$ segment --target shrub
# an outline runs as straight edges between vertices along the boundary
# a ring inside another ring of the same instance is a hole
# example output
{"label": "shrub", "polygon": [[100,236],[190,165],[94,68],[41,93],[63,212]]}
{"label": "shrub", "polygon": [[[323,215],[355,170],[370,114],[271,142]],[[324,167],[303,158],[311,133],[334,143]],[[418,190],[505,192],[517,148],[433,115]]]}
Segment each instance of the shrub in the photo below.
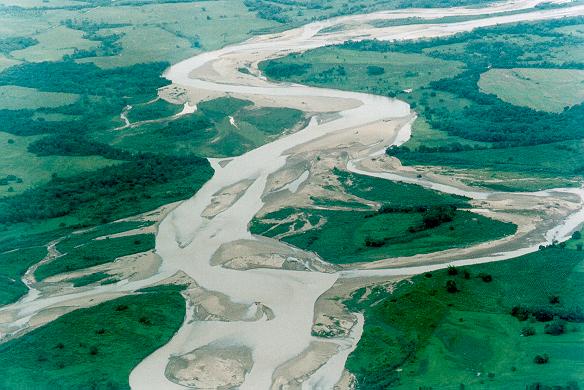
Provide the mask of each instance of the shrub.
{"label": "shrub", "polygon": [[560,299],[559,296],[555,295],[551,295],[553,296],[550,296],[549,301],[550,304],[558,304],[560,303]]}
{"label": "shrub", "polygon": [[453,280],[448,280],[446,283],[446,288],[449,293],[455,293],[459,291],[459,289],[458,289],[455,281]]}
{"label": "shrub", "polygon": [[381,75],[385,73],[385,69],[383,67],[377,66],[367,66],[367,74],[370,76],[376,76]]}
{"label": "shrub", "polygon": [[544,355],[536,355],[534,358],[534,363],[537,364],[544,364],[548,363],[549,359],[549,356],[546,354],[542,354]]}
{"label": "shrub", "polygon": [[532,336],[536,334],[536,331],[534,327],[524,327],[521,331],[521,336],[527,337]]}
{"label": "shrub", "polygon": [[492,275],[488,274],[483,274],[482,272],[479,276],[483,281],[484,282],[488,283],[492,281],[493,280]]}
{"label": "shrub", "polygon": [[458,270],[455,266],[449,265],[448,268],[448,275],[453,276],[459,275],[458,274]]}
{"label": "shrub", "polygon": [[557,320],[545,325],[544,329],[544,333],[547,334],[553,335],[555,336],[563,334],[565,331],[565,325],[564,321],[558,320]]}
{"label": "shrub", "polygon": [[519,306],[514,306],[511,311],[511,315],[517,318],[518,320],[523,321],[527,320],[529,316],[529,312],[527,308]]}

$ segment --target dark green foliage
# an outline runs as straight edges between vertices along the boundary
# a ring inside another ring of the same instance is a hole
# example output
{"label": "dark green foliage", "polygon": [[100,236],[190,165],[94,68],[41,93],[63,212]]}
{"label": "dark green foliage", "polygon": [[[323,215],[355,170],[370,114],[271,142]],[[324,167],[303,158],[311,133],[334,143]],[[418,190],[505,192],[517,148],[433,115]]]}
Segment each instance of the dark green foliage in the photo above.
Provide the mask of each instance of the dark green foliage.
{"label": "dark green foliage", "polygon": [[29,267],[43,259],[47,254],[47,249],[41,246],[32,247],[12,250],[0,253],[0,306],[11,303],[17,300],[28,291],[27,287],[21,281],[22,277]]}
{"label": "dark green foliage", "polygon": [[368,13],[376,11],[388,9],[411,8],[429,8],[473,5],[490,2],[492,0],[380,0],[376,1],[362,0],[355,0],[350,2],[338,1],[283,0],[245,0],[244,3],[250,11],[256,12],[257,16],[261,18],[292,26],[312,21],[347,15]]}
{"label": "dark green foliage", "polygon": [[13,197],[0,199],[0,223],[6,224],[47,219],[69,215],[75,215],[89,223],[106,222],[152,209],[164,204],[191,196],[211,176],[212,171],[207,161],[197,157],[175,157],[144,154],[134,160],[81,175],[63,178],[55,177],[48,183]]}
{"label": "dark green foliage", "polygon": [[101,281],[110,277],[110,275],[102,272],[97,272],[91,274],[68,280],[68,282],[72,283],[74,287],[81,287],[95,283]]}
{"label": "dark green foliage", "polygon": [[459,290],[457,286],[456,281],[452,280],[448,280],[446,283],[446,290],[450,293],[454,293],[459,292]]}
{"label": "dark green foliage", "polygon": [[49,156],[53,155],[66,156],[88,156],[95,155],[102,156],[109,159],[116,160],[129,160],[134,157],[130,152],[118,149],[106,144],[90,140],[79,134],[73,134],[65,136],[62,135],[53,135],[42,138],[29,144],[28,151],[39,156]]}
{"label": "dark green foliage", "polygon": [[[78,309],[55,320],[44,326],[13,340],[8,341],[0,345],[0,366],[4,375],[0,376],[0,389],[80,389],[129,389],[128,377],[131,371],[140,361],[167,342],[182,323],[185,312],[184,300],[177,290],[153,289],[151,292],[128,296],[114,300],[86,309]],[[126,306],[124,311],[115,310],[121,306]]]}
{"label": "dark green foliage", "polygon": [[[98,240],[92,240],[78,247],[72,248],[62,256],[48,263],[42,265],[36,270],[35,274],[36,278],[40,280],[58,274],[91,267],[113,261],[117,258],[132,254],[144,252],[153,249],[155,244],[155,238],[153,234],[142,234],[134,236],[126,236],[115,238],[109,238]],[[85,277],[81,282],[82,284],[87,282],[91,283],[100,279],[92,280],[99,274],[93,274],[94,278],[89,278]]]}
{"label": "dark green foliage", "polygon": [[565,321],[561,320],[557,320],[552,322],[545,325],[544,328],[544,333],[547,334],[556,336],[562,334],[566,331],[565,326],[566,326]]}
{"label": "dark green foliage", "polygon": [[[384,204],[379,210],[372,211],[363,204],[355,201],[342,203],[326,200],[314,202],[317,207],[300,209],[286,208],[266,215],[261,219],[253,219],[250,228],[251,233],[272,237],[287,234],[280,239],[300,248],[318,253],[323,259],[335,263],[345,263],[376,260],[389,257],[406,256],[422,253],[428,253],[492,239],[514,233],[515,225],[502,223],[467,211],[457,210],[457,206],[469,206],[465,198],[442,194],[414,185],[397,183],[386,180],[357,175],[336,169],[332,172],[337,176],[342,188],[349,195]],[[326,223],[302,232],[289,234],[290,227],[309,219],[314,227],[320,220]],[[349,208],[346,210],[333,210],[333,206]]]}
{"label": "dark green foliage", "polygon": [[385,73],[385,69],[383,67],[377,66],[368,66],[367,69],[367,74],[370,76],[377,76],[381,75]]}
{"label": "dark green foliage", "polygon": [[36,39],[29,37],[10,37],[6,38],[0,38],[0,53],[4,54],[8,54],[13,51],[17,50],[21,50],[39,43]]}
{"label": "dark green foliage", "polygon": [[113,97],[122,97],[127,96],[138,97],[151,94],[159,88],[170,83],[160,76],[169,63],[155,63],[139,64],[122,68],[102,69],[91,63],[78,64],[77,62],[64,62],[51,62],[29,63],[13,66],[0,73],[0,85],[16,85],[25,87],[36,88],[43,91],[56,92],[62,92]]}
{"label": "dark green foliage", "polygon": [[534,358],[534,363],[537,364],[547,364],[549,360],[549,356],[546,354],[542,354],[544,355],[536,355]]}
{"label": "dark green foliage", "polygon": [[311,66],[310,64],[288,64],[282,63],[275,61],[269,61],[262,70],[271,77],[279,79],[294,76],[299,76],[305,74]]}
{"label": "dark green foliage", "polygon": [[153,102],[133,106],[127,115],[130,122],[135,122],[149,120],[153,120],[161,118],[167,118],[180,113],[183,107],[180,105],[169,103],[162,99],[159,99]]}
{"label": "dark green foliage", "polygon": [[456,208],[452,206],[437,206],[428,208],[428,210],[424,212],[423,219],[424,228],[429,229],[437,227],[444,223],[452,221],[454,219]]}

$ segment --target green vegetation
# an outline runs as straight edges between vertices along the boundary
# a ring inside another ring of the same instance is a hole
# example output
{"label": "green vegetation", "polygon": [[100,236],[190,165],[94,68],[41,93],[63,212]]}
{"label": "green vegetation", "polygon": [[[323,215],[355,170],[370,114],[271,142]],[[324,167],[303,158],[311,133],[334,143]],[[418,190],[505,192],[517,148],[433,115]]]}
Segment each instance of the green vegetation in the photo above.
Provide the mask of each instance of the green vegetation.
{"label": "green vegetation", "polygon": [[[57,259],[53,265],[47,264],[42,272],[57,273],[64,269],[71,268],[112,261],[118,256],[153,249],[154,243],[151,235],[146,236],[143,243],[140,237],[134,236],[124,242],[117,239],[103,239],[96,242],[96,238],[140,228],[152,224],[141,222],[120,222],[98,226],[83,233],[70,234],[70,229],[53,227],[46,232],[39,233],[27,226],[21,230],[22,226],[16,225],[2,235],[0,242],[0,306],[15,302],[27,292],[27,288],[21,281],[22,277],[31,266],[44,258],[47,254],[46,243],[58,237],[63,237],[56,247],[58,251],[67,255]],[[107,250],[105,252],[91,253],[88,248]]]}
{"label": "green vegetation", "polygon": [[116,238],[109,238],[98,240],[92,240],[81,246],[67,252],[62,256],[48,263],[42,265],[36,270],[35,275],[38,280],[62,273],[78,270],[114,261],[117,258],[150,250],[154,248],[155,239],[154,234],[141,234],[130,236],[124,236]]}
{"label": "green vegetation", "polygon": [[19,109],[35,109],[45,107],[56,107],[63,106],[75,103],[79,98],[77,94],[50,92],[43,92],[29,88],[13,86],[2,86],[0,89],[0,109],[18,110]]}
{"label": "green vegetation", "polygon": [[132,122],[136,122],[148,120],[154,120],[160,118],[170,117],[181,112],[182,106],[169,103],[162,99],[157,99],[154,101],[137,105],[132,107],[128,114],[128,119]]}
{"label": "green vegetation", "polygon": [[195,157],[171,157],[146,155],[125,163],[76,176],[62,178],[56,177],[46,184],[12,197],[0,199],[0,223],[5,224],[39,221],[73,215],[82,225],[94,225],[141,213],[171,202],[187,198],[197,191],[211,175],[211,169],[205,160]]}
{"label": "green vegetation", "polygon": [[478,84],[482,91],[488,94],[494,94],[502,100],[515,105],[529,107],[538,110],[561,113],[565,109],[584,102],[584,70],[566,69],[544,69],[516,68],[514,69],[492,69],[481,75]]}
{"label": "green vegetation", "polygon": [[362,14],[386,9],[409,8],[437,8],[457,6],[474,5],[491,2],[488,0],[381,0],[373,2],[365,0],[356,0],[349,2],[342,0],[329,0],[320,2],[305,0],[245,0],[244,2],[248,9],[256,12],[258,17],[277,22],[281,24],[296,25],[307,23],[312,21],[321,20],[343,15]]}
{"label": "green vegetation", "polygon": [[72,283],[74,287],[81,287],[89,285],[98,282],[106,283],[110,281],[115,281],[115,279],[112,279],[110,275],[106,273],[101,272],[93,273],[79,277],[70,279],[67,281]]}
{"label": "green vegetation", "polygon": [[22,277],[30,266],[40,261],[46,256],[47,252],[45,247],[40,246],[36,247],[21,248],[0,253],[0,306],[14,302],[24,295],[28,290],[21,280]]}
{"label": "green vegetation", "polygon": [[[529,74],[531,89],[511,88],[518,94],[536,96],[540,105],[549,98],[533,92],[533,88],[546,89],[552,99],[561,88],[547,88],[545,83],[558,82],[579,73],[584,66],[581,50],[584,37],[577,32],[582,28],[582,17],[490,27],[445,38],[399,42],[362,41],[318,49],[259,64],[269,77],[319,86],[342,88],[398,97],[408,102],[421,115],[415,124],[413,139],[401,147],[387,151],[407,164],[438,165],[469,169],[478,177],[472,183],[501,188],[499,179],[513,178],[504,188],[512,190],[538,189],[557,185],[560,176],[563,184],[572,184],[581,177],[583,166],[578,152],[584,135],[582,128],[584,106],[580,100],[557,100],[563,106],[559,112],[539,111],[509,103],[481,90],[478,83],[485,74],[497,75],[509,69],[518,69]],[[574,95],[579,83],[577,79],[564,95]],[[503,177],[487,180],[489,175],[504,172]],[[365,66],[384,68],[372,73]],[[512,87],[505,83],[505,88],[497,90],[497,95]],[[557,156],[542,163],[542,159],[551,155]],[[416,134],[421,127],[427,131]],[[556,111],[557,105],[547,105]]]}
{"label": "green vegetation", "polygon": [[119,148],[127,150],[157,152],[163,149],[165,153],[182,155],[191,154],[213,157],[222,157],[239,155],[268,142],[296,127],[303,120],[303,112],[294,109],[270,107],[255,108],[250,101],[226,97],[202,102],[198,104],[198,110],[194,113],[177,119],[148,123],[119,132],[111,131],[103,135],[100,139]]}
{"label": "green vegetation", "polygon": [[305,84],[333,86],[338,89],[355,90],[376,94],[385,94],[388,90],[397,92],[407,89],[417,89],[431,82],[458,74],[463,71],[463,63],[458,61],[447,61],[421,53],[379,52],[353,50],[334,46],[312,50],[299,54],[292,54],[283,58],[260,63],[260,68],[267,76]]}
{"label": "green vegetation", "polygon": [[[200,112],[174,122],[167,119],[182,109],[157,98],[156,90],[169,84],[161,75],[170,63],[195,54],[248,38],[258,29],[274,27],[276,23],[259,19],[239,1],[194,2],[158,0],[154,2],[77,2],[66,0],[13,0],[0,8],[0,141],[6,151],[0,161],[0,243],[7,266],[0,282],[3,292],[0,303],[11,303],[27,291],[19,280],[29,266],[46,256],[44,245],[57,238],[66,237],[57,247],[65,255],[38,269],[39,278],[113,261],[116,257],[151,249],[153,245],[152,235],[93,240],[108,230],[132,228],[121,224],[95,226],[154,209],[164,204],[191,197],[213,173],[205,157],[209,155],[231,155],[243,153],[292,128],[302,119],[301,111],[270,108],[256,108],[245,102],[219,117],[213,111],[213,106],[230,107],[229,100],[203,103]],[[112,130],[123,125],[120,114],[128,104],[134,108],[128,114],[131,121],[152,120],[151,124],[128,130],[126,140],[118,139],[122,132]],[[95,273],[71,281],[76,285],[113,281]],[[71,234],[74,230],[92,227],[91,233]],[[196,135],[199,123],[205,124],[204,134]],[[228,116],[234,116],[236,127],[230,125]]]}
{"label": "green vegetation", "polygon": [[131,371],[140,361],[167,342],[181,325],[185,314],[185,305],[180,293],[181,286],[151,288],[141,293],[120,298],[85,309],[79,309],[63,316],[36,330],[0,345],[0,365],[4,374],[0,378],[0,388],[15,389],[24,388],[47,389],[129,389],[128,377]]}
{"label": "green vegetation", "polygon": [[564,386],[570,389],[582,380],[580,367],[584,362],[582,351],[583,300],[579,292],[583,286],[584,253],[555,246],[509,261],[443,270],[413,277],[410,281],[399,282],[391,294],[384,286],[372,286],[365,297],[365,288],[358,290],[345,303],[350,310],[364,312],[365,328],[358,346],[348,359],[347,367],[357,378],[360,388],[374,389],[399,388],[442,388],[464,386],[476,387],[549,388],[544,386]]}
{"label": "green vegetation", "polygon": [[469,207],[464,198],[445,195],[413,185],[397,183],[386,180],[357,175],[335,170],[343,190],[360,201],[366,200],[383,203],[376,211],[358,203],[362,207],[355,207],[351,204],[326,201],[318,203],[325,207],[299,209],[285,208],[253,220],[249,230],[253,233],[278,238],[300,248],[316,252],[327,261],[341,264],[355,262],[371,261],[386,258],[433,252],[495,239],[515,233],[516,226],[490,219],[458,208]]}
{"label": "green vegetation", "polygon": [[0,142],[3,152],[0,156],[0,174],[5,178],[14,178],[4,181],[0,180],[0,197],[12,196],[50,181],[53,175],[60,177],[68,177],[78,175],[85,172],[117,164],[119,161],[98,156],[61,156],[51,155],[39,156],[29,151],[30,145],[39,141],[40,136],[32,136],[22,137],[0,132]]}

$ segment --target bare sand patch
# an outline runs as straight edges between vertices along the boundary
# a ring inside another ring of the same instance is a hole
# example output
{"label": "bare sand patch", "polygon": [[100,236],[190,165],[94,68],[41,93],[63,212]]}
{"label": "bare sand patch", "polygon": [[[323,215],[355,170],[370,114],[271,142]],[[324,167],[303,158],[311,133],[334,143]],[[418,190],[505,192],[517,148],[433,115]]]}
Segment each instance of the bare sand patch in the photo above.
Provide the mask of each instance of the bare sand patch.
{"label": "bare sand patch", "polygon": [[208,345],[183,355],[172,357],[166,367],[165,374],[171,381],[190,388],[203,389],[232,389],[242,384],[247,373],[251,370],[253,363],[251,350],[243,346],[234,346]]}

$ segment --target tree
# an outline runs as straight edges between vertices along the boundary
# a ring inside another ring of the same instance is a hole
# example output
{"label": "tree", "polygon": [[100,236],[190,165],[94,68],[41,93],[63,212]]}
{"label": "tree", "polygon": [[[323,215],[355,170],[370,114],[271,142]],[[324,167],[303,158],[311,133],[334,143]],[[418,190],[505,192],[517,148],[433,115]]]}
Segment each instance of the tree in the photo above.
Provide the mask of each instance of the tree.
{"label": "tree", "polygon": [[537,364],[544,364],[548,363],[549,359],[549,356],[546,354],[542,354],[544,355],[536,355],[534,358],[534,363]]}
{"label": "tree", "polygon": [[455,293],[459,291],[459,289],[458,289],[455,281],[453,280],[448,280],[446,284],[446,288],[449,293]]}
{"label": "tree", "polygon": [[557,320],[552,322],[545,325],[544,328],[544,333],[547,334],[556,336],[565,333],[565,322],[560,320]]}

